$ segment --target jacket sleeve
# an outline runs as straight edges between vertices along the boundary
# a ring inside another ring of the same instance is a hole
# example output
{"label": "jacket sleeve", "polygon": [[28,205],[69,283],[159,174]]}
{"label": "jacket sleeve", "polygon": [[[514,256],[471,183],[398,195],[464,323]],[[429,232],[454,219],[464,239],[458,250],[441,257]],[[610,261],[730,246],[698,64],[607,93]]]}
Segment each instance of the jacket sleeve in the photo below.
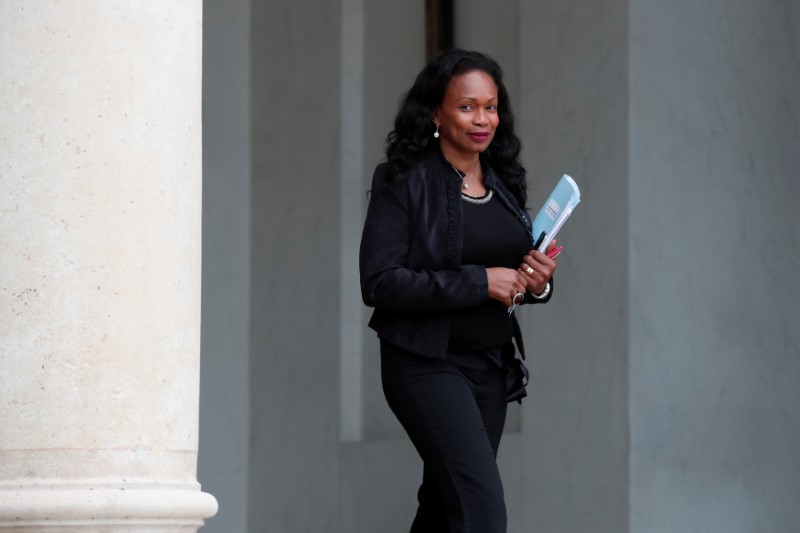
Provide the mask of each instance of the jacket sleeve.
{"label": "jacket sleeve", "polygon": [[547,303],[552,297],[554,290],[554,282],[552,276],[549,281],[550,285],[550,290],[548,294],[545,298],[538,298],[534,297],[530,292],[526,292],[523,304],[540,304]]}
{"label": "jacket sleeve", "polygon": [[422,191],[418,191],[415,199],[411,193],[410,179],[397,179],[385,185],[384,178],[386,165],[382,164],[375,170],[365,224],[362,235],[359,260],[362,297],[365,304],[370,306],[405,311],[439,311],[479,305],[488,299],[488,287],[485,267],[477,265],[466,265],[453,269],[440,269],[415,268],[408,263],[412,245],[418,239],[432,238],[430,228],[416,227],[418,223]]}

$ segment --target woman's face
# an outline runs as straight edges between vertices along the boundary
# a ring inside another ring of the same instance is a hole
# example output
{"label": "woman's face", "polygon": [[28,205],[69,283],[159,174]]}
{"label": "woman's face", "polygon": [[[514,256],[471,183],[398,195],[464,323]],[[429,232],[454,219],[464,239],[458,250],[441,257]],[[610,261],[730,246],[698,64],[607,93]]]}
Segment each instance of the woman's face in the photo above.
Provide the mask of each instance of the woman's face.
{"label": "woman's face", "polygon": [[474,70],[452,78],[446,90],[443,100],[434,113],[434,120],[440,127],[440,146],[445,157],[451,160],[470,159],[476,154],[486,150],[492,141],[499,121],[498,108],[498,90],[491,75],[479,70]]}

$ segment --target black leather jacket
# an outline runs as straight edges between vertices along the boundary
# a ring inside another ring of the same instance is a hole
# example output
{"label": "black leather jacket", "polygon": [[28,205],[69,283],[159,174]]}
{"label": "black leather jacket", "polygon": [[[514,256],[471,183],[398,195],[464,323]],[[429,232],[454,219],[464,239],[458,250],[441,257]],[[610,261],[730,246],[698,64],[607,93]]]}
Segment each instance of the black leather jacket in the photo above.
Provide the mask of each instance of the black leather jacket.
{"label": "black leather jacket", "polygon": [[[401,348],[420,355],[441,359],[446,356],[450,330],[450,310],[483,304],[489,298],[486,270],[483,265],[461,265],[461,255],[463,236],[461,191],[458,176],[437,150],[426,155],[402,177],[385,183],[387,164],[377,165],[373,178],[369,204],[360,247],[360,274],[362,297],[366,305],[376,307],[369,324],[382,338]],[[530,217],[517,203],[514,197],[489,167],[484,176],[485,183],[526,228],[530,236]],[[516,346],[524,358],[524,350],[517,320],[514,316]],[[552,288],[547,299],[538,300],[527,294],[525,303],[543,303],[552,295]]]}

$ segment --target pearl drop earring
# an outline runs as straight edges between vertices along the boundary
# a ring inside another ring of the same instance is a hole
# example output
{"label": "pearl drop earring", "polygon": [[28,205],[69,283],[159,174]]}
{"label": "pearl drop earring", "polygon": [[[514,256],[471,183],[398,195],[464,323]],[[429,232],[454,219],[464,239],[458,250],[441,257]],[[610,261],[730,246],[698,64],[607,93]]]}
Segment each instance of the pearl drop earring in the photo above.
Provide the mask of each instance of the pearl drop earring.
{"label": "pearl drop earring", "polygon": [[439,125],[440,124],[436,123],[436,130],[433,135],[433,137],[438,139],[440,135],[439,132]]}

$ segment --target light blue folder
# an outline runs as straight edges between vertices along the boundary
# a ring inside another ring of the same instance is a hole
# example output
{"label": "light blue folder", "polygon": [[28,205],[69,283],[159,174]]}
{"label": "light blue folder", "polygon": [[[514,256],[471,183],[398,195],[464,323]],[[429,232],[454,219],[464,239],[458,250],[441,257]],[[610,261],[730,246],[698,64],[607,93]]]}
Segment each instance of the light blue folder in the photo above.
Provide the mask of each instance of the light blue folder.
{"label": "light blue folder", "polygon": [[[580,191],[575,181],[568,175],[564,174],[547,200],[533,221],[532,228],[532,233],[535,244],[541,240],[538,250],[544,252],[561,227],[580,201]],[[543,232],[545,237],[541,238]]]}

